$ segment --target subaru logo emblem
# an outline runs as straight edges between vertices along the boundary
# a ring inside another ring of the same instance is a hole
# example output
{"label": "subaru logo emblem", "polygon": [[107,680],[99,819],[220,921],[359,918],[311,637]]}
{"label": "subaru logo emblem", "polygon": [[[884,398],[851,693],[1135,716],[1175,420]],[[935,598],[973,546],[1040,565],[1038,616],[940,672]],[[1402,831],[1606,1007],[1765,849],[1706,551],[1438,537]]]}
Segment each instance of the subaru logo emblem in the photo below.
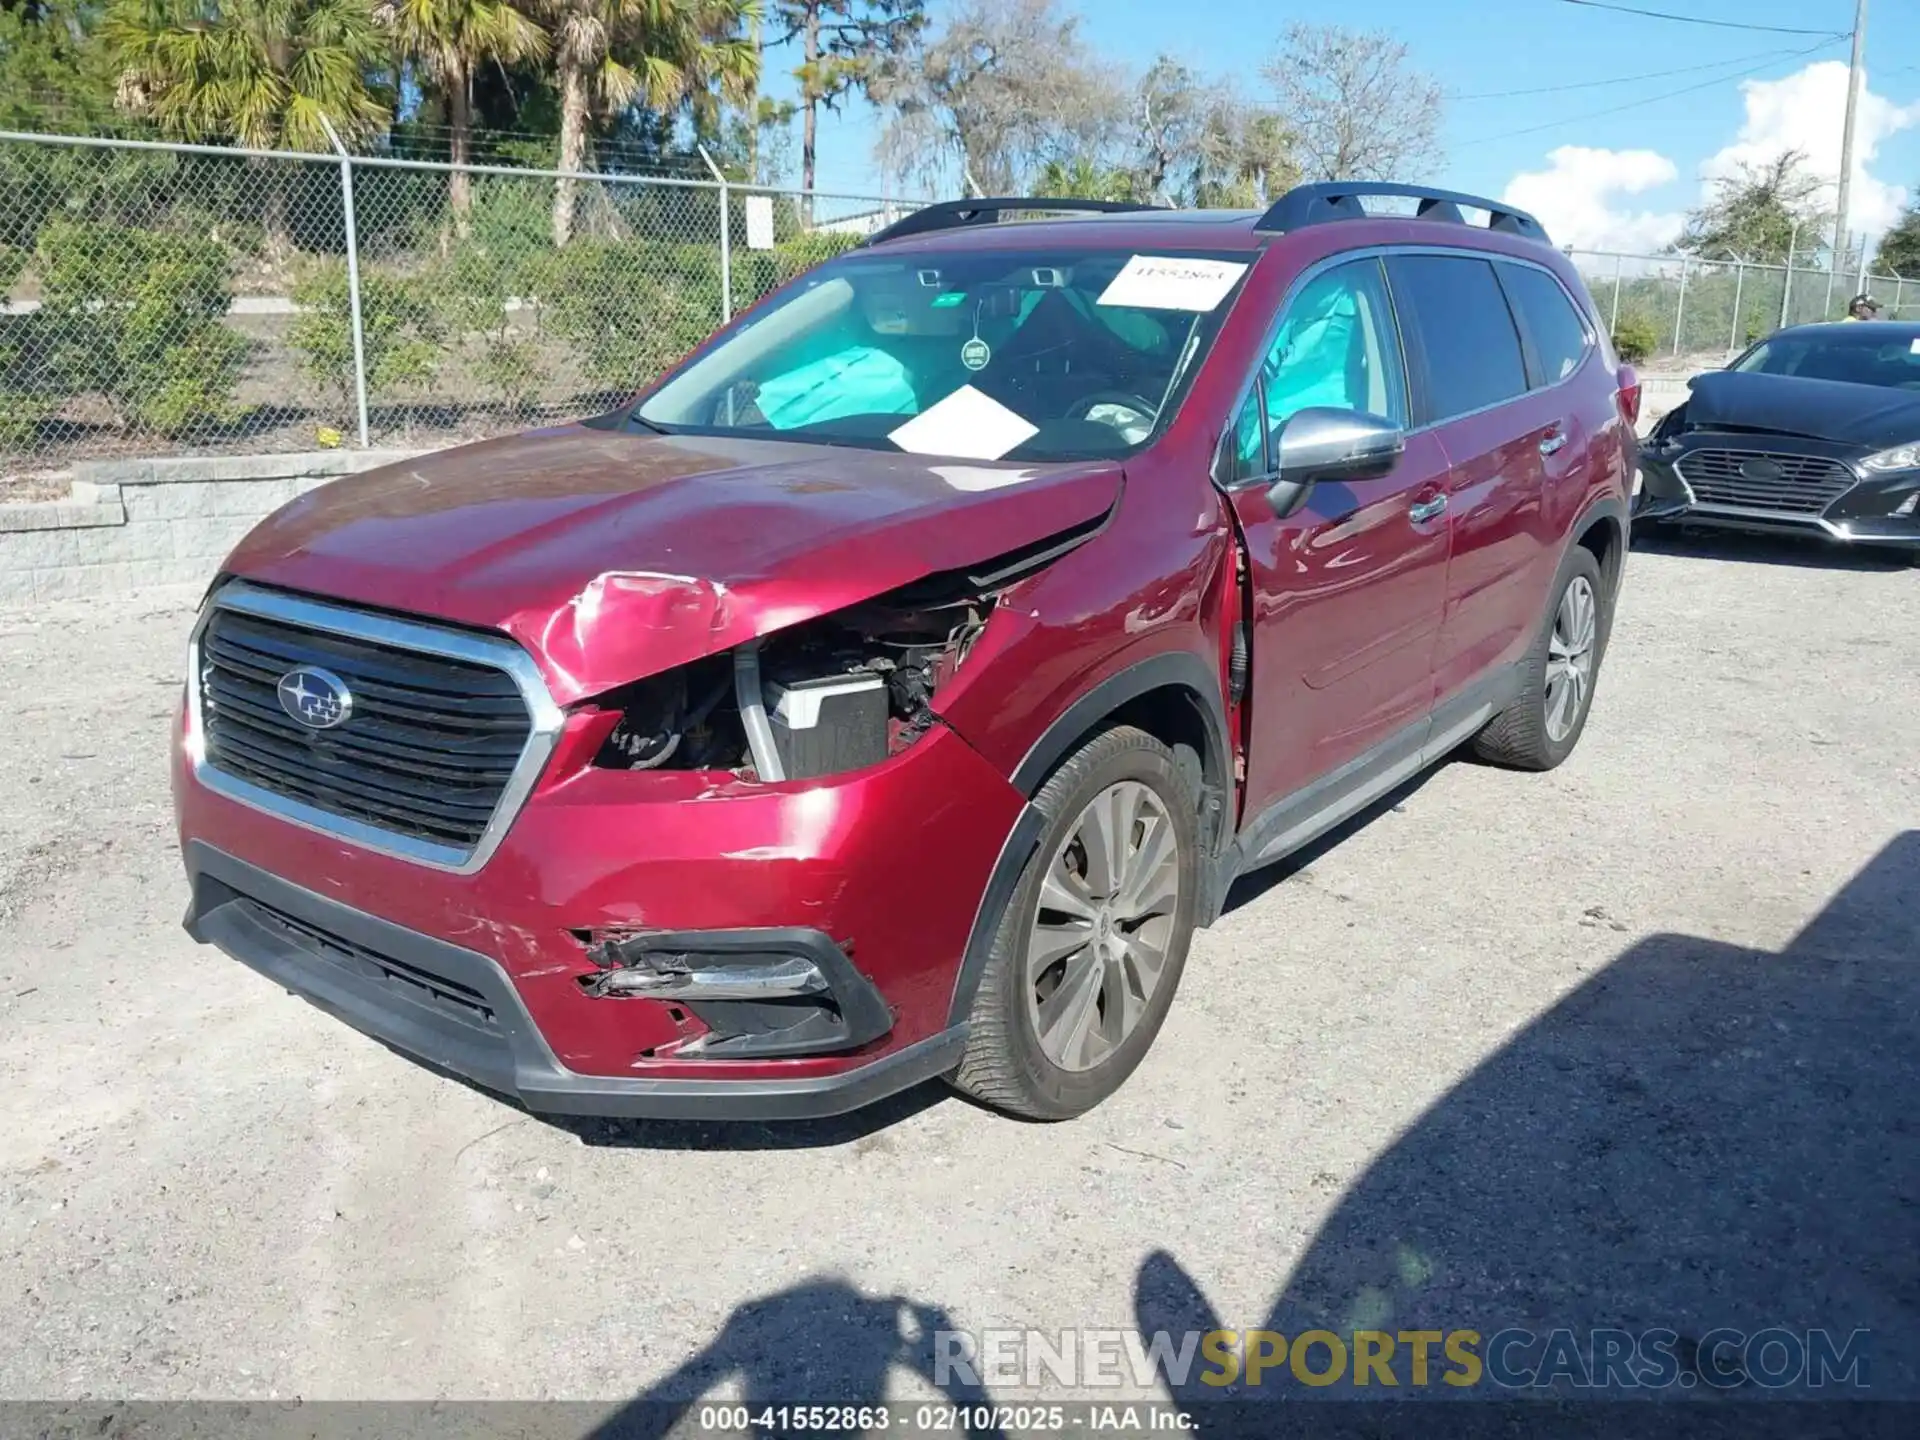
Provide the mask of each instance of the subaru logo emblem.
{"label": "subaru logo emblem", "polygon": [[290,717],[303,726],[315,730],[330,729],[344,723],[352,713],[353,698],[345,683],[336,675],[319,667],[303,666],[285,673],[277,684],[277,694],[280,705]]}

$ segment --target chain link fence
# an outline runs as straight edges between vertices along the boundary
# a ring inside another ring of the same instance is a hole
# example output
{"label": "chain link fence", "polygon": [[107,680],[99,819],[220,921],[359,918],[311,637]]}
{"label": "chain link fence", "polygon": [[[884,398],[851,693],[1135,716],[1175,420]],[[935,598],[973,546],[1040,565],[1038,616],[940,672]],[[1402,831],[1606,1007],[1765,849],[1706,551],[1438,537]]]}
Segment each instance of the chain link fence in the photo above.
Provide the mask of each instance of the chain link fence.
{"label": "chain link fence", "polygon": [[93,456],[310,450],[335,445],[439,446],[605,409],[649,382],[737,311],[924,202],[799,193],[706,180],[447,165],[389,157],[327,156],[0,132],[0,473],[43,470]]}
{"label": "chain link fence", "polygon": [[1569,253],[1622,349],[1649,359],[1725,357],[1783,326],[1840,319],[1853,296],[1865,288],[1880,301],[1882,319],[1920,319],[1920,282],[1866,271],[1857,261],[1834,267],[1750,263],[1738,260],[1706,261],[1691,257],[1634,255],[1569,249]]}

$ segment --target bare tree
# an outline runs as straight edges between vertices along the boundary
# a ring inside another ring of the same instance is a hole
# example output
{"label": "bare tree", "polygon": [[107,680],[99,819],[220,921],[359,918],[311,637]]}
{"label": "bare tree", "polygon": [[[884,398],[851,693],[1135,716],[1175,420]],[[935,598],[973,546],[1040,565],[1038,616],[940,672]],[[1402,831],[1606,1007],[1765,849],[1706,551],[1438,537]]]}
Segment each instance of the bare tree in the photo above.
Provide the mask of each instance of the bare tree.
{"label": "bare tree", "polygon": [[893,61],[873,83],[873,93],[891,114],[878,150],[884,163],[896,173],[934,179],[957,163],[963,175],[988,193],[1011,193],[1051,161],[1068,167],[1080,159],[1096,162],[1106,153],[1122,117],[1124,96],[1080,38],[1078,16],[1065,12],[1058,0],[961,0],[943,31],[911,54]]}
{"label": "bare tree", "polygon": [[1300,165],[1309,180],[1405,179],[1438,161],[1442,92],[1432,78],[1408,66],[1406,47],[1384,32],[1359,32],[1340,27],[1295,24],[1288,29],[1281,50],[1261,71],[1277,93],[1278,111],[1292,137]]}
{"label": "bare tree", "polygon": [[1135,153],[1132,166],[1136,190],[1144,199],[1171,200],[1188,176],[1179,173],[1191,166],[1198,155],[1218,89],[1190,67],[1162,53],[1134,86],[1131,115]]}

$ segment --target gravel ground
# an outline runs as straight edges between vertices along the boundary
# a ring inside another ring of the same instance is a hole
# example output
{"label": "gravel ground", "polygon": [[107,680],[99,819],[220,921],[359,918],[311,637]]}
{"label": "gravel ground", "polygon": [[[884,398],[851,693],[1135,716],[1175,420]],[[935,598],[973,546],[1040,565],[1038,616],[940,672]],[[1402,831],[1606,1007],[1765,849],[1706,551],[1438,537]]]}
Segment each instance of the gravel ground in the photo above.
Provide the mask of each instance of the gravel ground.
{"label": "gravel ground", "polygon": [[1082,1121],[1048,1128],[1005,1121],[931,1087],[848,1121],[787,1128],[545,1123],[407,1063],[184,936],[162,758],[192,597],[0,614],[0,1294],[12,1339],[0,1349],[0,1397],[319,1398],[771,1396],[789,1399],[933,1398],[924,1332],[943,1327],[1399,1326],[1670,1326],[1685,1345],[1715,1326],[1870,1329],[1873,1389],[1920,1397],[1920,1336],[1919,953],[1920,574],[1824,553],[1718,539],[1637,551],[1591,725],[1575,759],[1548,777],[1450,763],[1273,881],[1243,886],[1229,915],[1197,939],[1183,990],[1154,1052],[1120,1096]]}

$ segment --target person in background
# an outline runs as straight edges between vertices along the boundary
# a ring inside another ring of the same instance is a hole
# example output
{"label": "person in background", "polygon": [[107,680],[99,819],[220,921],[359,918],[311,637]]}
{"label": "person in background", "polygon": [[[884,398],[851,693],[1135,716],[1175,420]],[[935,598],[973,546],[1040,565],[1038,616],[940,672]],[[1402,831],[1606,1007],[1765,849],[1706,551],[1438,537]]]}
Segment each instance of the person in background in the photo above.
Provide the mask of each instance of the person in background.
{"label": "person in background", "polygon": [[1849,304],[1845,321],[1870,321],[1877,318],[1880,307],[1879,302],[1868,293],[1862,292],[1854,297]]}

